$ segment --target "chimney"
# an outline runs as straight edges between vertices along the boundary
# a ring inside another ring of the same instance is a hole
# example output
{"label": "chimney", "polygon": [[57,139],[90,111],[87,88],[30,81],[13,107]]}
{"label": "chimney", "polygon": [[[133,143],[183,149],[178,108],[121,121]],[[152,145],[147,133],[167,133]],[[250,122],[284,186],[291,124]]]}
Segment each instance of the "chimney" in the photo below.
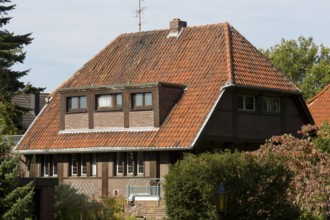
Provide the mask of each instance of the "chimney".
{"label": "chimney", "polygon": [[187,27],[187,22],[183,21],[182,21],[178,18],[171,20],[170,23],[170,30],[169,37],[178,37],[182,29],[182,28]]}

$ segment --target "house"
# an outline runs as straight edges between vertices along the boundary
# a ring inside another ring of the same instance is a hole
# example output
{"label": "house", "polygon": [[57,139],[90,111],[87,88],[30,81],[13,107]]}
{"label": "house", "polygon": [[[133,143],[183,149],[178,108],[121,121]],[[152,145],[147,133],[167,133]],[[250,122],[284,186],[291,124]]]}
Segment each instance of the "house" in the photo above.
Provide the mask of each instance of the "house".
{"label": "house", "polygon": [[197,152],[222,150],[226,148],[248,150],[254,149],[271,136],[286,133],[295,133],[303,124],[314,123],[312,118],[301,95],[301,91],[280,72],[276,70],[264,56],[234,28],[227,23],[192,27],[187,27],[187,23],[177,18],[170,22],[170,29],[124,34],[119,36],[54,91],[50,95],[49,101],[16,148],[30,162],[35,155],[35,163],[27,163],[30,176],[57,177],[61,183],[71,184],[81,192],[95,198],[103,196],[124,196],[128,202],[127,211],[136,215],[148,217],[160,216],[163,205],[161,182],[163,177],[168,173],[169,165],[181,158],[185,152]]}
{"label": "house", "polygon": [[314,119],[317,126],[320,126],[323,122],[327,122],[330,123],[330,84],[328,84],[323,90],[307,101],[307,105]]}

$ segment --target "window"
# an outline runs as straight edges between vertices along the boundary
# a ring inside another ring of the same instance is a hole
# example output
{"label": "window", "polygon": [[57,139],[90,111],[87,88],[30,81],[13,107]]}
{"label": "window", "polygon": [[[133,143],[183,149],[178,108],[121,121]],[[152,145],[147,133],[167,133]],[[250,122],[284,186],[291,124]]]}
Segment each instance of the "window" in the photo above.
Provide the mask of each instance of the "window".
{"label": "window", "polygon": [[43,160],[43,176],[49,176],[49,155],[44,155]]}
{"label": "window", "polygon": [[143,174],[144,174],[144,163],[143,152],[138,152],[137,157],[137,173],[138,175]]}
{"label": "window", "polygon": [[238,108],[239,110],[254,111],[255,109],[255,97],[253,96],[239,95],[238,98]]}
{"label": "window", "polygon": [[263,97],[262,100],[262,108],[263,112],[275,113],[279,113],[280,111],[280,98],[268,97]]}
{"label": "window", "polygon": [[114,109],[118,108],[118,109],[122,107],[122,94],[108,94],[106,95],[100,95],[96,96],[96,108],[97,110],[106,109]]}
{"label": "window", "polygon": [[96,154],[93,154],[92,157],[92,176],[96,176],[97,174],[97,161]]}
{"label": "window", "polygon": [[140,175],[144,174],[144,169],[143,152],[137,152],[139,153],[132,152],[128,152],[126,153],[122,152],[118,152],[117,154],[116,167],[116,175],[121,176],[127,175],[129,176],[136,175]]}
{"label": "window", "polygon": [[116,168],[116,174],[119,175],[123,175],[123,171],[124,157],[124,153],[119,152],[117,153]]}
{"label": "window", "polygon": [[133,108],[138,108],[151,107],[152,105],[152,93],[150,92],[146,93],[137,93],[132,95],[132,104]]}
{"label": "window", "polygon": [[74,97],[68,97],[67,100],[67,112],[73,111],[86,111],[87,107],[87,100],[86,96],[76,96]]}
{"label": "window", "polygon": [[77,176],[78,174],[78,159],[77,155],[72,155],[71,162],[71,175],[73,176]]}
{"label": "window", "polygon": [[87,174],[87,167],[88,155],[84,154],[82,154],[81,157],[81,161],[80,166],[81,174],[82,176],[86,176]]}
{"label": "window", "polygon": [[57,159],[55,155],[53,155],[52,158],[51,162],[52,170],[52,176],[57,176],[58,173],[57,168]]}

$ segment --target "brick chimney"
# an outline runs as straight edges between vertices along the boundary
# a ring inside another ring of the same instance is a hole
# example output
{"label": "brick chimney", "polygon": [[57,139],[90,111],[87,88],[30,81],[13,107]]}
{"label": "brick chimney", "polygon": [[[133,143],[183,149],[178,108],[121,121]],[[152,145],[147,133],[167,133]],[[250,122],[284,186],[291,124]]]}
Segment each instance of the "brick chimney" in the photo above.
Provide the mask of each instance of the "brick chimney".
{"label": "brick chimney", "polygon": [[170,23],[170,30],[169,37],[175,37],[179,36],[180,32],[181,32],[182,28],[187,27],[187,22],[183,21],[182,21],[178,18],[171,20]]}

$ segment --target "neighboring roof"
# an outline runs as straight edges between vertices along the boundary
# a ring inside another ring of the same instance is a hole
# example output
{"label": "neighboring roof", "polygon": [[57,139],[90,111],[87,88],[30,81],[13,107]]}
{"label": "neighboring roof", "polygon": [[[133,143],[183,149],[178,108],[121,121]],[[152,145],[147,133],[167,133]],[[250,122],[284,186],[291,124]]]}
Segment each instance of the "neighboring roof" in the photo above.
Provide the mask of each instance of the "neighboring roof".
{"label": "neighboring roof", "polygon": [[326,121],[330,123],[330,84],[328,84],[324,89],[312,98],[307,101],[307,105],[313,117],[316,124],[316,125],[320,126],[322,123]]}
{"label": "neighboring roof", "polygon": [[173,108],[159,129],[148,131],[87,132],[85,133],[59,134],[60,124],[60,96],[57,90],[50,94],[53,98],[30,128],[18,146],[18,150],[28,151],[32,150],[65,151],[76,149],[91,151],[96,150],[129,150],[141,148],[146,149],[187,149],[192,148],[220,98],[221,90],[224,86],[233,85],[283,91],[290,93],[300,93],[300,90],[296,87],[271,65],[269,61],[251,44],[232,27],[227,23],[218,24],[183,28],[178,37],[168,37],[169,30],[162,30],[125,34],[120,35],[60,86],[60,91],[69,88],[131,83],[138,84],[152,82],[165,82],[175,84],[181,84],[187,86],[181,99]]}

